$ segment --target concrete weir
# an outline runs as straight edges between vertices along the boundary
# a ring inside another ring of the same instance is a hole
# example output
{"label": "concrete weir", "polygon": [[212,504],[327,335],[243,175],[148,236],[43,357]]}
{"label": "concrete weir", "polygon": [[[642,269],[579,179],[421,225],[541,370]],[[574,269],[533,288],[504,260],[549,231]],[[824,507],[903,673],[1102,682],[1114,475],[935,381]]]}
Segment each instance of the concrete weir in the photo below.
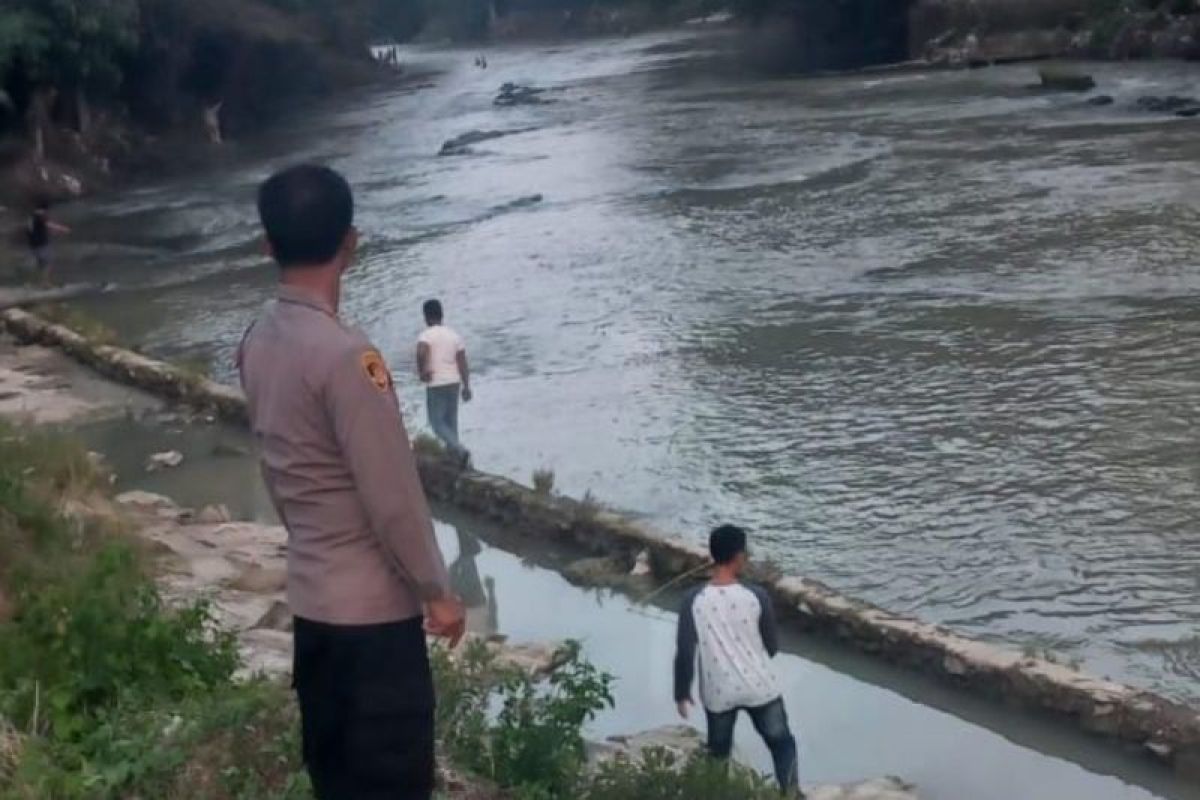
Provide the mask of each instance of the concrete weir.
{"label": "concrete weir", "polygon": [[[839,593],[813,580],[765,572],[756,578],[769,588],[785,619],[884,659],[931,675],[978,694],[1060,716],[1089,732],[1140,747],[1149,755],[1189,776],[1200,775],[1200,712],[1147,691],[1097,678],[1056,663],[964,637],[947,629],[893,613]],[[438,453],[418,450],[418,461],[426,490],[433,499],[500,524],[530,540],[554,541],[608,557],[616,568],[627,571],[648,558],[653,581],[661,584],[703,567],[707,559],[703,549],[585,501],[542,494],[503,477],[470,471],[462,472]],[[18,308],[0,312],[0,323],[17,341],[53,346],[110,378],[177,401],[232,422],[246,422],[245,400],[238,390],[196,376],[178,368],[120,348],[93,343],[76,333]]]}

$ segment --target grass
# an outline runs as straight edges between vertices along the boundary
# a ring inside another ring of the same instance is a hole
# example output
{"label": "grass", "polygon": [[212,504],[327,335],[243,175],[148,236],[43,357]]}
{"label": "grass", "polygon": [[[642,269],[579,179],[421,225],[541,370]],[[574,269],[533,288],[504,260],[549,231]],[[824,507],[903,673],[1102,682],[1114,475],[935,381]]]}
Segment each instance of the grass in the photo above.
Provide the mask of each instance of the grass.
{"label": "grass", "polygon": [[46,321],[66,327],[97,345],[119,346],[121,339],[114,329],[77,308],[64,304],[45,304],[31,309],[32,312]]}
{"label": "grass", "polygon": [[584,495],[577,503],[575,508],[574,519],[575,524],[584,524],[594,522],[603,508],[600,502],[590,490],[587,490]]}
{"label": "grass", "polygon": [[58,510],[65,498],[93,498],[108,483],[80,445],[60,435],[18,429],[0,422],[0,584],[15,608],[11,619],[0,626],[0,795],[15,800],[115,800],[145,795],[156,798],[287,799],[308,796],[295,755],[295,719],[285,687],[257,682],[242,685],[232,679],[238,660],[232,635],[214,630],[209,609],[202,603],[175,609],[162,600],[138,545],[114,518],[65,519]]}
{"label": "grass", "polygon": [[533,487],[536,494],[547,498],[553,494],[555,483],[555,474],[553,470],[546,468],[534,470],[532,477]]}

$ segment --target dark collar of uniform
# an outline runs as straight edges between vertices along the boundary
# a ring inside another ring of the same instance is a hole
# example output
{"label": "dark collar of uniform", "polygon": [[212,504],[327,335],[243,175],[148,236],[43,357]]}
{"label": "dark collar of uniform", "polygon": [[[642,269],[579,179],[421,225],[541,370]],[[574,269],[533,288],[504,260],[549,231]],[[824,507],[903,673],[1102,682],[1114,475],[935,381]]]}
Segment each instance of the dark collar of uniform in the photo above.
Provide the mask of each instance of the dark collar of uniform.
{"label": "dark collar of uniform", "polygon": [[315,293],[298,287],[280,284],[278,291],[278,298],[280,302],[294,304],[309,307],[336,318],[336,311],[326,300]]}

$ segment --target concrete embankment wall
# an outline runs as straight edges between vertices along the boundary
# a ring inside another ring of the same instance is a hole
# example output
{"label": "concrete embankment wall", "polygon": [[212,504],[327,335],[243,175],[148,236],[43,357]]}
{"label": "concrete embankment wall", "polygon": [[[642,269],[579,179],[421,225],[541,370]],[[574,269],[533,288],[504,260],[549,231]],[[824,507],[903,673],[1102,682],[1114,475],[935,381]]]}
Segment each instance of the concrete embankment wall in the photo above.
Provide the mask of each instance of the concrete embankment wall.
{"label": "concrete embankment wall", "polygon": [[[1148,692],[1087,675],[1062,665],[966,638],[944,628],[901,616],[840,594],[818,582],[794,576],[764,574],[757,577],[769,588],[784,618],[886,660],[938,677],[951,684],[1005,702],[1059,715],[1087,731],[1141,747],[1145,752],[1187,774],[1200,775],[1200,712]],[[701,548],[608,511],[591,502],[544,495],[501,476],[460,471],[437,453],[417,452],[424,487],[432,498],[502,525],[533,542],[553,541],[607,557],[628,570],[642,553],[648,554],[654,578],[661,583],[703,566],[708,559]],[[240,392],[130,351],[92,343],[63,326],[51,324],[27,312],[15,309],[0,313],[0,324],[18,341],[55,347],[107,376],[241,425],[247,420],[245,402]]]}

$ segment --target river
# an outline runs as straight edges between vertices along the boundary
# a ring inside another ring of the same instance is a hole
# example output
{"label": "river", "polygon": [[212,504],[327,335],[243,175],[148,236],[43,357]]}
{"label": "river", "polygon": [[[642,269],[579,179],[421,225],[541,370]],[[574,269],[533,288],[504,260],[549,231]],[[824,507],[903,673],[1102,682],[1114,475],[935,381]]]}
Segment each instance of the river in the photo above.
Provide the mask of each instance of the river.
{"label": "river", "polygon": [[[408,376],[421,300],[443,298],[451,323],[469,338],[478,398],[464,413],[464,435],[481,467],[526,480],[536,467],[553,468],[559,490],[598,498],[697,539],[716,521],[736,521],[752,528],[756,553],[851,594],[979,636],[1052,652],[1097,672],[1189,700],[1200,701],[1200,531],[1197,527],[1200,294],[1200,143],[1195,122],[1139,115],[1127,109],[1138,94],[1193,93],[1198,68],[1171,63],[1089,66],[1116,105],[1096,109],[1075,96],[1033,94],[1031,68],[767,80],[738,71],[723,42],[679,33],[566,46],[493,48],[488,71],[473,68],[471,52],[420,50],[406,55],[440,71],[429,83],[342,97],[251,143],[235,144],[202,173],[159,180],[73,207],[74,242],[64,248],[64,276],[118,281],[121,290],[84,305],[151,353],[212,357],[219,377],[232,376],[231,350],[271,287],[257,241],[253,187],[274,168],[299,159],[322,159],[344,170],[358,189],[364,254],[347,287],[346,314],[373,335],[397,370],[413,424],[424,424],[420,390]],[[507,79],[547,87],[545,105],[496,109],[490,100]],[[472,129],[515,131],[460,157],[437,158],[442,141]]]}

